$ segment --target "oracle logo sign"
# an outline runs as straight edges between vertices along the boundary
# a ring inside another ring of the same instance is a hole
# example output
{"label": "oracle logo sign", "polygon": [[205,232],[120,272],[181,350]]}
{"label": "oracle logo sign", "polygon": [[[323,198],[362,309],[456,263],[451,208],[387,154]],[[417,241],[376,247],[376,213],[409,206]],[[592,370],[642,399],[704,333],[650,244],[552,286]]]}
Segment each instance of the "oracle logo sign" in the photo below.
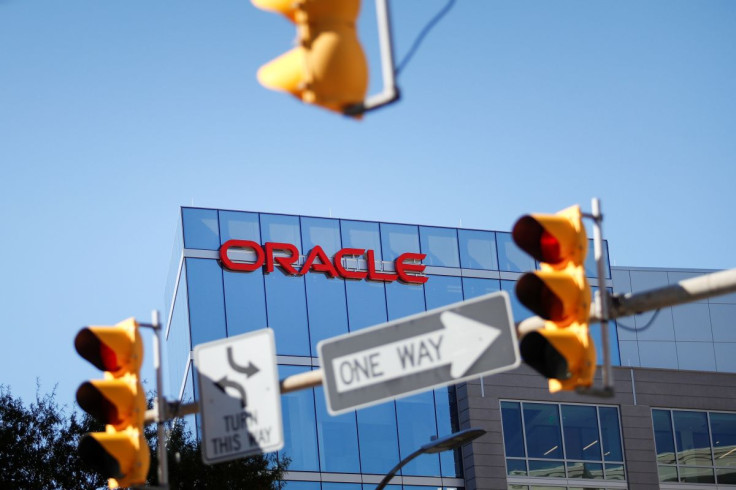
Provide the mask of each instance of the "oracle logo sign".
{"label": "oracle logo sign", "polygon": [[[299,251],[293,244],[272,242],[267,242],[262,246],[251,240],[228,240],[219,249],[220,260],[224,268],[234,271],[250,272],[265,266],[265,273],[272,273],[277,265],[286,273],[297,276],[304,275],[308,272],[324,273],[329,277],[359,280],[366,279],[375,281],[392,282],[397,280],[412,284],[423,284],[429,279],[422,274],[426,266],[420,263],[427,254],[413,253],[402,253],[394,262],[395,272],[383,272],[376,270],[375,251],[356,248],[344,248],[338,251],[331,260],[320,246],[315,246],[306,256],[303,264],[298,270],[295,266],[299,258]],[[233,249],[249,250],[255,254],[255,260],[247,262],[233,261],[227,253]],[[364,258],[367,264],[366,270],[348,269],[342,259],[357,259]]]}

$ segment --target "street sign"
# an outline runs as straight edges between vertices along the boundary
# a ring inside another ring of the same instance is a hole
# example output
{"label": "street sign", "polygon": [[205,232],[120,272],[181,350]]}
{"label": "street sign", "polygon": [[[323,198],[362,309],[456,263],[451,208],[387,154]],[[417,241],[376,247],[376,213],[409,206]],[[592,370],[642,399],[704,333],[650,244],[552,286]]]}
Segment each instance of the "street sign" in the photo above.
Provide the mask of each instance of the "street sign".
{"label": "street sign", "polygon": [[279,450],[284,446],[279,386],[273,330],[263,329],[248,333],[199,345],[194,348],[194,360],[198,373],[200,396],[199,404],[202,423],[202,458],[206,465]]}
{"label": "street sign", "polygon": [[329,412],[334,415],[380,403],[386,400],[513,369],[520,364],[518,345],[508,294],[501,291],[322,341],[318,345],[319,356],[324,376],[323,384]]}

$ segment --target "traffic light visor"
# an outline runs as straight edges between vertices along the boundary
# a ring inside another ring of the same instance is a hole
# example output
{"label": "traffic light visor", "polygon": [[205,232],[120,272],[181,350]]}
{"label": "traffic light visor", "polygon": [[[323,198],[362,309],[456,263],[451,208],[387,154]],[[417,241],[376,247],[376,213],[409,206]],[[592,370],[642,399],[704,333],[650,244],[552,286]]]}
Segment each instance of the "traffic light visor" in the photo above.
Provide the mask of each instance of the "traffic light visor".
{"label": "traffic light visor", "polygon": [[536,314],[544,319],[556,322],[562,327],[575,321],[583,321],[588,317],[591,299],[587,280],[583,277],[577,277],[570,272],[554,271],[538,271],[524,274],[517,282],[515,290],[518,300]]}
{"label": "traffic light visor", "polygon": [[520,352],[525,362],[538,372],[550,380],[550,391],[558,391],[562,389],[571,389],[578,386],[588,386],[592,385],[596,364],[596,354],[594,345],[590,337],[586,326],[579,325],[566,328],[547,327],[527,334],[520,341]]}
{"label": "traffic light visor", "polygon": [[77,401],[81,408],[87,412],[100,422],[120,428],[130,425],[136,426],[142,424],[145,415],[146,403],[142,385],[132,379],[106,379],[85,382],[78,388],[76,396]]}
{"label": "traffic light visor", "polygon": [[512,231],[512,236],[516,244],[524,251],[541,263],[548,264],[555,268],[565,267],[568,263],[583,264],[587,251],[587,238],[582,222],[582,215],[579,206],[573,206],[553,215],[534,214],[522,216],[516,223]]}
{"label": "traffic light visor", "polygon": [[75,338],[75,348],[80,355],[100,370],[112,372],[114,376],[130,371],[136,371],[142,366],[143,344],[134,319],[130,319],[111,327],[90,326],[82,329]]}
{"label": "traffic light visor", "polygon": [[84,435],[79,445],[79,452],[82,459],[91,467],[105,477],[118,480],[110,483],[116,486],[128,486],[145,482],[150,464],[150,456],[149,449],[144,437],[135,428],[124,432],[91,433]]}

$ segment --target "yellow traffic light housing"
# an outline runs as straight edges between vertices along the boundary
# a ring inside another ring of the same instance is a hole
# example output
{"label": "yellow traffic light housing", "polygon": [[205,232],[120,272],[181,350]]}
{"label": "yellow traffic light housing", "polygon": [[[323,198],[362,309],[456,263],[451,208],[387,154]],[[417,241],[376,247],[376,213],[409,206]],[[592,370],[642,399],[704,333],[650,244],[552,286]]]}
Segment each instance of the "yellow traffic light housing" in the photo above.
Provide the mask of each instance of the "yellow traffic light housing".
{"label": "yellow traffic light housing", "polygon": [[526,363],[549,379],[549,388],[551,392],[592,386],[596,367],[596,351],[589,333],[588,325],[591,303],[591,290],[585,275],[584,264],[587,251],[587,237],[582,221],[582,214],[579,206],[573,206],[553,215],[534,214],[524,216],[517,221],[512,232],[513,239],[519,247],[540,262],[540,270],[525,274],[517,281],[516,294],[521,303],[545,320],[543,328],[526,334],[521,340],[520,351]]}
{"label": "yellow traffic light housing", "polygon": [[297,26],[298,46],[261,67],[257,75],[259,82],[266,88],[288,92],[304,102],[317,105],[343,114],[347,108],[363,102],[368,88],[368,70],[366,58],[357,35],[356,22],[360,9],[360,0],[251,0],[255,6],[264,10],[280,13]]}
{"label": "yellow traffic light housing", "polygon": [[150,463],[150,453],[143,431],[146,406],[145,394],[140,381],[140,370],[143,358],[143,346],[136,320],[132,318],[111,326],[93,326],[82,329],[75,338],[75,348],[80,355],[98,368],[104,371],[104,379],[84,382],[77,391],[77,401],[81,408],[106,425],[106,431],[86,434],[82,439],[79,446],[80,455],[89,465],[109,479],[109,488],[125,487],[145,483]]}

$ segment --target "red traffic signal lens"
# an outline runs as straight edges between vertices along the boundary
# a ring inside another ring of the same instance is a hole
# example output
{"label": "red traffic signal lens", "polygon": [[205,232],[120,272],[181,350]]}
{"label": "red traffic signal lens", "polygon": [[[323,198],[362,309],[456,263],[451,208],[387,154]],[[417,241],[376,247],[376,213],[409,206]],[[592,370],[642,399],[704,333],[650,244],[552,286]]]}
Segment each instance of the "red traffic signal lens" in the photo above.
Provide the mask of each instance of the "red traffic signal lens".
{"label": "red traffic signal lens", "polygon": [[88,328],[85,328],[80,331],[75,339],[75,347],[78,353],[85,359],[102,371],[115,371],[120,368],[117,356],[113,349],[105,344]]}
{"label": "red traffic signal lens", "polygon": [[556,237],[544,229],[539,239],[541,262],[552,263],[557,263],[562,261],[560,241]]}

